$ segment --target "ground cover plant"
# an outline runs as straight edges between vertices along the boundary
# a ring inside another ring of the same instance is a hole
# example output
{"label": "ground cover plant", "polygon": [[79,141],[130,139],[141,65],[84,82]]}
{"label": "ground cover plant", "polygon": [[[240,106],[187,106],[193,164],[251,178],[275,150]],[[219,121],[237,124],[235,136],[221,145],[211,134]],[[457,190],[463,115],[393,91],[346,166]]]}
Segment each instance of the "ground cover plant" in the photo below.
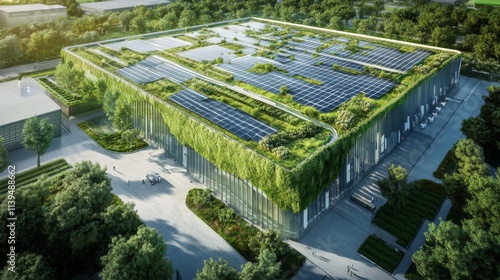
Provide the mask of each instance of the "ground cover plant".
{"label": "ground cover plant", "polygon": [[383,206],[377,211],[374,222],[375,224],[397,237],[397,243],[404,247],[408,247],[411,243],[414,237],[418,232],[423,221],[423,219],[427,219],[433,221],[445,197],[444,187],[442,185],[429,180],[420,180],[409,183],[411,190],[408,196],[408,202],[399,209],[396,213],[393,208],[387,204]]}
{"label": "ground cover plant", "polygon": [[[259,240],[266,239],[271,233],[261,232],[255,227],[250,225],[237,214],[235,213],[233,209],[228,207],[221,201],[212,196],[210,189],[191,189],[186,198],[186,206],[223,238],[247,260],[253,262],[257,260],[262,245]],[[280,240],[276,246],[280,248],[266,248],[277,254],[277,261],[281,261],[281,279],[291,279],[303,265],[305,257],[285,243]]]}
{"label": "ground cover plant", "polygon": [[118,152],[130,152],[138,150],[148,146],[148,143],[141,138],[137,137],[131,142],[126,140],[123,134],[124,132],[104,133],[102,131],[98,131],[92,127],[94,125],[90,122],[82,122],[77,124],[80,128],[99,144],[99,145],[105,149]]}
{"label": "ground cover plant", "polygon": [[367,236],[367,238],[358,250],[358,252],[375,263],[382,268],[388,272],[391,273],[396,269],[404,254],[391,246],[379,238],[374,235]]}
{"label": "ground cover plant", "polygon": [[[50,177],[54,176],[71,168],[71,165],[62,158],[41,165],[40,167],[36,167],[22,172],[16,172],[15,177],[15,184],[16,188],[22,187],[27,185],[36,181],[40,175],[46,175]],[[7,193],[7,190],[9,178],[4,179],[0,180],[0,193],[3,194]]]}

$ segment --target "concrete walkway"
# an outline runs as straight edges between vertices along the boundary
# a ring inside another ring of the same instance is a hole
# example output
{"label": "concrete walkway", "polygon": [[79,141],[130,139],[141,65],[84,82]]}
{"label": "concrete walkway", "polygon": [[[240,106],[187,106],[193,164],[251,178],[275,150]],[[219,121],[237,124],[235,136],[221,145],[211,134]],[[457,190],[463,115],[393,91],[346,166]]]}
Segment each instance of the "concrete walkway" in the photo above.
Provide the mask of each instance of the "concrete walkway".
{"label": "concrete walkway", "polygon": [[[97,162],[103,167],[107,167],[108,174],[112,181],[113,193],[117,194],[124,202],[133,202],[141,219],[147,226],[156,228],[163,236],[167,245],[166,258],[172,260],[175,268],[179,270],[183,279],[193,279],[197,271],[202,269],[204,260],[224,258],[233,267],[238,269],[247,261],[215,232],[189,210],[185,204],[185,198],[189,189],[197,187],[205,187],[196,183],[191,183],[191,178],[185,169],[166,157],[163,151],[149,147],[134,153],[117,153],[104,150],[77,127],[76,123],[96,116],[103,113],[97,112],[69,120],[71,132],[54,140],[48,151],[41,159],[42,163],[63,157],[71,164],[85,160]],[[36,166],[36,155],[23,149],[8,154],[8,158],[15,166],[18,173]],[[141,183],[146,174],[153,170],[159,172],[163,179],[161,183],[153,185]],[[5,172],[0,175],[1,179],[6,176]],[[115,165],[116,171],[112,170]]]}
{"label": "concrete walkway", "polygon": [[[347,274],[347,266],[353,266],[354,278],[379,280],[392,279],[404,279],[404,275],[411,263],[411,255],[422,246],[425,241],[424,233],[428,228],[430,221],[426,221],[408,249],[402,248],[396,244],[396,238],[371,223],[371,212],[348,199],[350,193],[355,192],[360,193],[367,197],[373,197],[377,208],[385,204],[386,200],[381,194],[375,182],[387,176],[387,168],[392,164],[400,165],[409,170],[409,180],[424,179],[436,180],[432,174],[444,157],[447,151],[463,136],[460,130],[462,119],[477,115],[483,103],[482,96],[487,94],[486,88],[490,83],[462,76],[459,85],[447,94],[451,98],[433,122],[424,129],[418,128],[407,136],[407,138],[386,157],[339,202],[298,242],[288,241],[292,246],[308,258],[308,265],[301,269],[294,279],[305,279],[301,275],[315,275],[314,279],[322,279],[325,275],[330,279],[348,279],[353,278]],[[388,243],[406,253],[404,258],[393,274],[387,273],[371,262],[360,255],[357,250],[367,237],[373,233]],[[443,204],[434,222],[446,217],[452,204],[447,199]],[[316,257],[312,257],[312,251],[317,253]]]}

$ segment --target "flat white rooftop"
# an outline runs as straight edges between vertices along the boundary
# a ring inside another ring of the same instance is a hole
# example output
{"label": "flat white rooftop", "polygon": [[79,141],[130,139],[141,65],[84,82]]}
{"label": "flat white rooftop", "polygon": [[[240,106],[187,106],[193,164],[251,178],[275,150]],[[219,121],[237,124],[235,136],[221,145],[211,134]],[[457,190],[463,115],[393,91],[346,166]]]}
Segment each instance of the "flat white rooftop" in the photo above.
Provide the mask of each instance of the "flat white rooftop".
{"label": "flat white rooftop", "polygon": [[66,9],[66,7],[61,5],[55,5],[35,4],[28,4],[24,5],[20,5],[4,6],[0,6],[0,11],[3,11],[8,13],[19,12],[37,11],[42,10],[46,10],[59,9],[63,8]]}
{"label": "flat white rooftop", "polygon": [[110,0],[112,1],[95,2],[83,3],[79,6],[85,11],[90,12],[102,12],[118,10],[131,9],[137,6],[147,6],[166,5],[172,1],[166,0]]}
{"label": "flat white rooftop", "polygon": [[23,79],[20,86],[20,81],[16,80],[0,83],[0,126],[19,121],[38,115],[49,113],[57,110],[61,110],[59,106],[47,96],[45,95],[44,90],[36,81]]}

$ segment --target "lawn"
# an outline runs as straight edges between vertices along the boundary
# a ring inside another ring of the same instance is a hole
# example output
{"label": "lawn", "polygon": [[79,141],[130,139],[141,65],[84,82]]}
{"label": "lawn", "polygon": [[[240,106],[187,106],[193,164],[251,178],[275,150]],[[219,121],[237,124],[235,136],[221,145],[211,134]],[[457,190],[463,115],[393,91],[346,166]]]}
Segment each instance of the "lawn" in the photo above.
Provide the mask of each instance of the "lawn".
{"label": "lawn", "polygon": [[444,187],[442,185],[429,180],[419,180],[411,183],[414,187],[409,196],[409,200],[406,205],[401,208],[399,212],[395,212],[393,208],[386,204],[377,211],[374,223],[385,230],[397,237],[397,243],[406,248],[410,245],[415,235],[417,234],[424,219],[433,221],[445,197]]}
{"label": "lawn", "polygon": [[143,140],[142,138],[138,137],[131,143],[122,138],[122,133],[114,130],[108,120],[104,117],[99,117],[83,122],[76,124],[101,146],[105,149],[118,152],[130,152],[138,150],[148,146],[148,143]]}
{"label": "lawn", "polygon": [[370,235],[365,241],[358,250],[358,254],[359,253],[369,259],[388,272],[391,273],[396,269],[404,254],[389,245],[379,238],[374,235]]}
{"label": "lawn", "polygon": [[[191,189],[186,198],[186,203],[187,207],[222,237],[247,260],[253,262],[257,260],[257,253],[251,250],[249,246],[250,240],[260,231],[255,227],[250,225],[230,208],[229,208],[221,201],[209,194],[208,190],[198,189]],[[278,258],[281,264],[282,279],[291,279],[298,271],[302,266],[306,258],[294,249],[286,245],[287,249],[287,253],[282,258]]]}
{"label": "lawn", "polygon": [[500,6],[500,0],[476,0],[474,1],[476,5],[487,5],[496,6]]}
{"label": "lawn", "polygon": [[[67,170],[72,167],[65,160],[61,158],[41,165],[40,167],[36,167],[26,171],[18,173],[16,169],[15,180],[14,178],[16,188],[27,185],[36,181],[40,175],[45,174],[50,177],[60,173]],[[0,194],[4,194],[7,193],[9,179],[5,178],[0,181]]]}

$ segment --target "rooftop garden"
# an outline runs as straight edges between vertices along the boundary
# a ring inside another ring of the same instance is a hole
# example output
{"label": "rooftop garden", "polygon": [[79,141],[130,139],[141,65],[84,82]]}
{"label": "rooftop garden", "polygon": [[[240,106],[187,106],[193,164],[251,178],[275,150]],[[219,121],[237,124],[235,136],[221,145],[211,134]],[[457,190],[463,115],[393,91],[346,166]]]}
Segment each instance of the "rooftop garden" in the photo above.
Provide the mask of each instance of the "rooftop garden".
{"label": "rooftop garden", "polygon": [[[357,138],[377,119],[404,101],[407,94],[420,83],[433,75],[452,60],[458,58],[460,54],[433,49],[430,54],[408,71],[394,71],[386,67],[367,65],[353,70],[348,64],[328,65],[317,59],[335,57],[326,50],[332,46],[340,46],[340,51],[349,52],[339,60],[344,61],[354,55],[364,56],[373,49],[373,43],[393,49],[400,53],[417,51],[417,47],[387,41],[317,30],[312,28],[280,25],[272,21],[272,25],[263,22],[261,30],[253,27],[233,34],[230,28],[217,29],[220,33],[201,28],[186,35],[177,35],[176,39],[188,41],[193,45],[146,53],[137,53],[125,48],[115,52],[97,44],[67,49],[62,54],[65,62],[70,61],[96,80],[104,80],[112,89],[120,92],[120,102],[131,104],[137,101],[146,101],[163,113],[165,122],[179,141],[190,146],[221,169],[234,174],[261,188],[271,200],[281,208],[291,208],[297,213],[308,205],[326,185],[336,178],[343,162],[344,157]],[[314,107],[297,101],[292,85],[277,84],[279,91],[273,93],[262,88],[256,83],[240,80],[230,66],[239,59],[249,56],[264,57],[268,62],[251,65],[244,73],[265,77],[271,73],[284,76],[288,81],[309,84],[313,89],[327,86],[322,76],[310,76],[306,73],[295,73],[287,69],[289,65],[310,60],[310,65],[328,73],[340,72],[344,75],[375,77],[394,82],[395,86],[377,99],[369,98],[367,93],[360,91],[339,106],[329,111],[321,111]],[[278,130],[258,141],[244,139],[168,99],[183,89],[190,89],[212,100],[227,104]],[[192,77],[176,83],[168,75],[160,79],[138,84],[115,72],[150,56],[155,55],[164,59],[165,65],[176,65],[176,70],[184,71]],[[228,53],[214,54],[201,52],[202,59],[178,55],[182,51],[199,49],[211,45],[216,45],[230,49]],[[318,42],[303,50],[290,43],[309,43],[311,38]],[[243,50],[254,49],[254,54],[243,55]],[[251,25],[245,22],[239,24],[237,30]],[[228,55],[237,55],[230,59],[222,59]],[[101,52],[91,51],[94,47]],[[224,69],[218,65],[228,65]]]}

